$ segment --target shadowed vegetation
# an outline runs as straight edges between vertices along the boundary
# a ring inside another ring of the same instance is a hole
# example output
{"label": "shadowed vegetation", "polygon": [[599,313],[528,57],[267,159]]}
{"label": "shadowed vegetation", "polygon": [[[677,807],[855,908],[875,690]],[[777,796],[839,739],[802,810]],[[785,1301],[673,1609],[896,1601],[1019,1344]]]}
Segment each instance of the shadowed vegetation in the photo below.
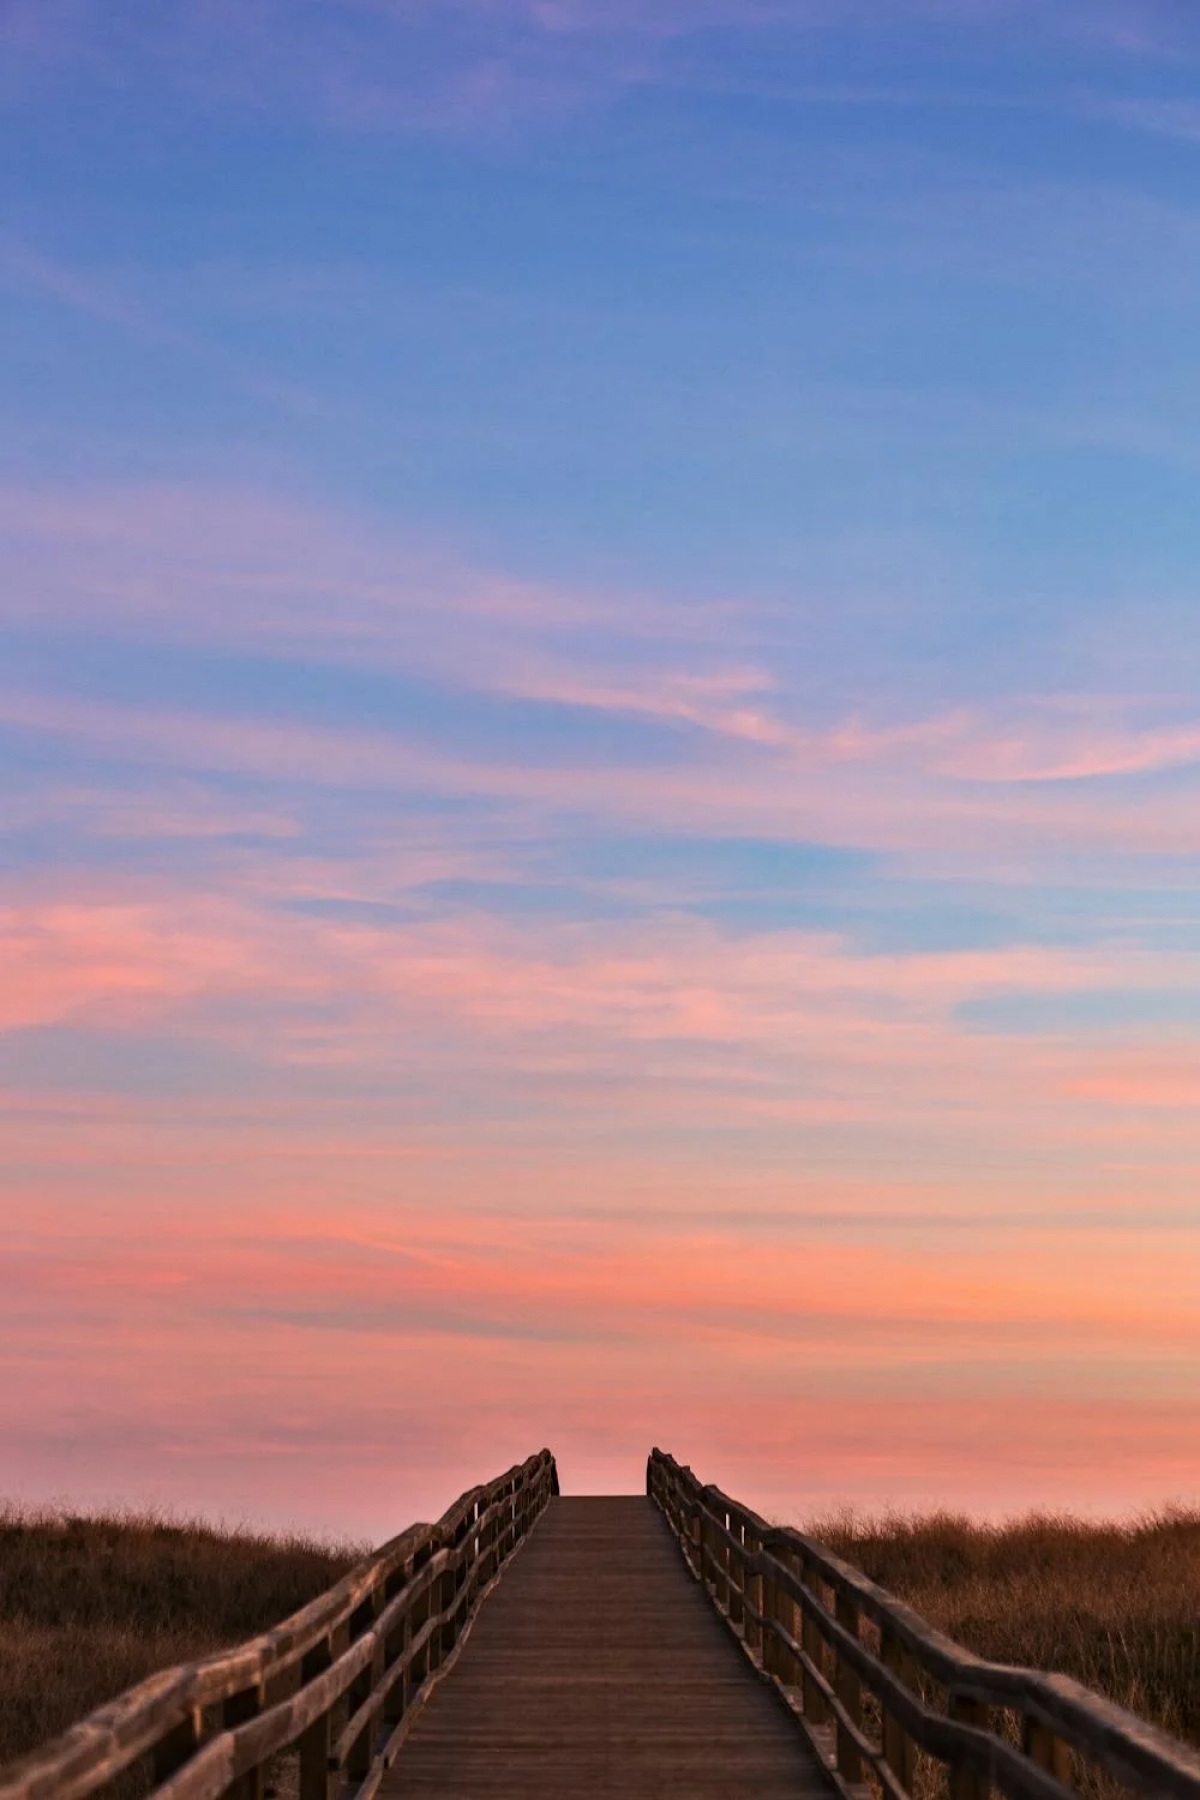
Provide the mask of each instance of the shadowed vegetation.
{"label": "shadowed vegetation", "polygon": [[985,1658],[1066,1673],[1180,1737],[1200,1744],[1200,1512],[1178,1510],[1145,1517],[1126,1525],[1089,1523],[1069,1516],[1035,1515],[992,1527],[949,1514],[868,1519],[849,1514],[818,1519],[802,1529],[898,1597],[957,1642]]}
{"label": "shadowed vegetation", "polygon": [[[1180,1736],[1200,1744],[1200,1512],[1168,1512],[1121,1526],[1056,1516],[1030,1517],[993,1528],[951,1515],[866,1519],[847,1514],[815,1520],[803,1528],[966,1647],[988,1658],[1066,1672]],[[157,1669],[237,1643],[285,1617],[333,1584],[367,1547],[252,1535],[140,1516],[84,1518],[0,1509],[0,1762],[20,1755]]]}
{"label": "shadowed vegetation", "polygon": [[0,1509],[0,1763],[19,1756],[158,1669],[238,1643],[275,1624],[328,1588],[365,1552],[365,1547],[324,1545],[301,1537],[273,1538],[144,1516],[89,1517]]}

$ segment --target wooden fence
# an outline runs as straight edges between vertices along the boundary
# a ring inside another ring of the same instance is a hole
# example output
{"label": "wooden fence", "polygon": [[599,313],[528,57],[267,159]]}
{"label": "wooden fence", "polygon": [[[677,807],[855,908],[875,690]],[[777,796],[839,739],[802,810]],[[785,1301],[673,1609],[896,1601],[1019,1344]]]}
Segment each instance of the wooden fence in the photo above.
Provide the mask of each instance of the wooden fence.
{"label": "wooden fence", "polygon": [[994,1790],[1014,1800],[1065,1800],[1113,1781],[1144,1796],[1200,1800],[1200,1754],[1067,1677],[987,1662],[955,1643],[859,1572],[796,1530],[775,1527],[656,1448],[649,1458],[646,1487],[679,1541],[685,1559],[758,1671],[779,1689],[839,1790],[857,1800],[877,1790],[887,1800],[908,1800],[931,1791],[930,1774],[940,1767],[951,1800],[985,1800]]}
{"label": "wooden fence", "polygon": [[352,1570],[333,1588],[272,1630],[235,1649],[159,1673],[102,1708],[58,1739],[0,1774],[0,1800],[82,1800],[147,1758],[154,1800],[263,1800],[267,1762],[283,1751],[298,1750],[298,1800],[371,1800],[435,1683],[451,1669],[475,1611],[558,1487],[554,1458],[545,1450],[494,1481],[466,1492],[435,1525],[416,1524]]}

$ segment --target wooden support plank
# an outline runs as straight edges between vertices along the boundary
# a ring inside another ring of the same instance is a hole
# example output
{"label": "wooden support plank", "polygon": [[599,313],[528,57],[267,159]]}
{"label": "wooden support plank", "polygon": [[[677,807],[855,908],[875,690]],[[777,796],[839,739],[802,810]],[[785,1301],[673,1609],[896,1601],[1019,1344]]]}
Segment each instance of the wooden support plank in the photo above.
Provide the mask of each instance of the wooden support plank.
{"label": "wooden support plank", "polygon": [[[824,1696],[807,1671],[803,1675],[803,1709],[805,1718],[811,1725],[819,1727],[828,1724],[828,1707]],[[820,1667],[823,1661],[823,1642],[817,1622],[804,1611],[801,1637],[802,1647],[808,1657]],[[823,1602],[822,1585],[812,1564],[805,1559],[801,1561],[800,1575],[803,1586]]]}
{"label": "wooden support plank", "polygon": [[199,1707],[190,1710],[186,1717],[163,1735],[155,1746],[152,1755],[153,1782],[158,1785],[176,1773],[195,1753],[200,1743],[202,1723]]}
{"label": "wooden support plank", "polygon": [[729,1530],[735,1541],[733,1545],[726,1544],[727,1560],[730,1573],[729,1590],[729,1617],[735,1627],[742,1627],[745,1619],[744,1596],[745,1569],[743,1552],[742,1529],[739,1521],[729,1520]]}
{"label": "wooden support plank", "polygon": [[[774,1642],[772,1671],[786,1688],[795,1688],[801,1685],[801,1666],[797,1657],[787,1644],[781,1642],[776,1638]],[[775,1604],[773,1616],[778,1619],[793,1642],[799,1642],[802,1636],[802,1627],[799,1610],[790,1593],[780,1584],[775,1587]],[[789,1549],[777,1548],[773,1550],[774,1558],[793,1574],[800,1574],[799,1558]]]}
{"label": "wooden support plank", "polygon": [[[264,1705],[264,1685],[259,1683],[237,1694],[232,1695],[222,1703],[221,1720],[223,1728],[233,1728],[259,1715]],[[260,1764],[246,1775],[232,1783],[226,1794],[226,1800],[264,1800],[265,1772]]]}
{"label": "wooden support plank", "polygon": [[1037,1719],[1027,1714],[1023,1718],[1022,1747],[1030,1759],[1053,1775],[1055,1779],[1067,1787],[1074,1786],[1074,1769],[1070,1746]]}
{"label": "wooden support plank", "polygon": [[[989,1800],[990,1786],[986,1777],[964,1762],[952,1763],[948,1773],[948,1788],[951,1800]],[[948,1710],[949,1718],[983,1731],[991,1728],[991,1710],[986,1704],[971,1697],[951,1692]]]}
{"label": "wooden support plank", "polygon": [[[380,1641],[375,1650],[371,1662],[348,1690],[346,1708],[349,1718],[368,1700],[384,1671],[385,1645]],[[361,1732],[351,1746],[346,1761],[346,1774],[351,1781],[357,1783],[368,1773],[372,1756],[371,1731],[368,1727]],[[351,1621],[350,1636],[352,1642],[372,1626],[382,1608],[382,1593],[375,1591],[369,1595]]]}
{"label": "wooden support plank", "polygon": [[[764,1633],[760,1619],[764,1613],[764,1579],[759,1573],[749,1574],[745,1584],[745,1593],[749,1602],[744,1621],[745,1640],[749,1649],[760,1659],[764,1654]],[[747,1555],[756,1558],[762,1547],[761,1538],[756,1532],[748,1531],[744,1538]]]}
{"label": "wooden support plank", "polygon": [[[915,1749],[912,1741],[898,1719],[885,1708],[883,1715],[883,1751],[886,1762],[902,1788],[911,1794],[915,1770]],[[881,1636],[881,1660],[892,1673],[907,1686],[911,1685],[914,1672],[912,1659],[898,1638],[885,1628]]]}
{"label": "wooden support plank", "polygon": [[[409,1618],[406,1612],[401,1618],[395,1630],[386,1639],[384,1650],[384,1670],[390,1669],[403,1655],[409,1640]],[[385,1701],[382,1715],[385,1731],[396,1725],[402,1717],[406,1706],[406,1682],[401,1678],[390,1688]],[[385,1603],[394,1600],[407,1586],[407,1571],[402,1569],[391,1577],[385,1589]]]}
{"label": "wooden support plank", "polygon": [[[837,1657],[834,1686],[836,1694],[852,1725],[862,1728],[862,1697],[860,1676],[843,1658]],[[863,1778],[863,1761],[858,1745],[842,1721],[838,1719],[836,1733],[836,1760],[839,1773],[849,1784],[858,1784]],[[860,1628],[859,1609],[851,1597],[839,1593],[836,1602],[836,1620],[857,1639]]]}
{"label": "wooden support plank", "polygon": [[[299,1738],[299,1800],[333,1800],[334,1782],[329,1765],[332,1731],[331,1712],[325,1711]],[[309,1651],[302,1662],[301,1681],[307,1682],[330,1666],[333,1659],[333,1639],[327,1639]]]}

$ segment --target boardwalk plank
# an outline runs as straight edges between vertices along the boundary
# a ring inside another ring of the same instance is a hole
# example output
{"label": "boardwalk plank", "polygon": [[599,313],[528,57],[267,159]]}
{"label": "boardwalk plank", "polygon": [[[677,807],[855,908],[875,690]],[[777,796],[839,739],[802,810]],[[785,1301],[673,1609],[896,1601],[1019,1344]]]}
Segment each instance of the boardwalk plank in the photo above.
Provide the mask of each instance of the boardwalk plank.
{"label": "boardwalk plank", "polygon": [[631,1800],[828,1800],[829,1787],[777,1698],[757,1680],[684,1567],[662,1517],[647,1499],[637,1498],[554,1499],[482,1610],[455,1669],[435,1692],[381,1791],[387,1800],[567,1800],[621,1796]]}

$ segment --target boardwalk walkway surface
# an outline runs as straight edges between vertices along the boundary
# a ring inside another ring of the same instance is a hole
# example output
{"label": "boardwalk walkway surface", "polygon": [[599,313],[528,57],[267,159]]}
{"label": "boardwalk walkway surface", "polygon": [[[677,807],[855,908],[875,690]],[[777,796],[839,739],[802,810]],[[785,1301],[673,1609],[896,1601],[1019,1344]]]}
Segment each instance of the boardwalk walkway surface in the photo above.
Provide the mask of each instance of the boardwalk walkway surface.
{"label": "boardwalk walkway surface", "polygon": [[478,1616],[455,1669],[436,1690],[380,1790],[387,1800],[535,1800],[539,1797],[642,1800],[827,1800],[830,1790],[778,1698],[755,1677],[699,1587],[691,1580],[662,1516],[647,1498],[553,1498]]}

